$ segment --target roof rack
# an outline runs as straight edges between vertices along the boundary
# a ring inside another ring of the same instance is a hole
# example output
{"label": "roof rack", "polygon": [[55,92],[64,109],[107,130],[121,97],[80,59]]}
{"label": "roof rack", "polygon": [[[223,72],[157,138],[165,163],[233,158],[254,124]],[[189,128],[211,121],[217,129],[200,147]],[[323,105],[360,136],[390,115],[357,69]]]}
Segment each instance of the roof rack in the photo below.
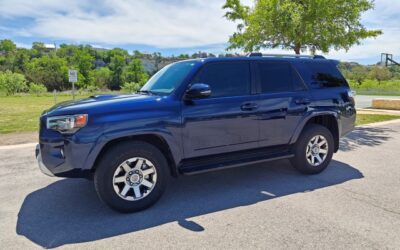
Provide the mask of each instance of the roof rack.
{"label": "roof rack", "polygon": [[307,55],[302,55],[284,54],[265,54],[258,52],[254,52],[247,54],[247,57],[275,57],[292,58],[301,58],[318,59],[324,59],[326,58],[320,55],[313,55],[315,56]]}

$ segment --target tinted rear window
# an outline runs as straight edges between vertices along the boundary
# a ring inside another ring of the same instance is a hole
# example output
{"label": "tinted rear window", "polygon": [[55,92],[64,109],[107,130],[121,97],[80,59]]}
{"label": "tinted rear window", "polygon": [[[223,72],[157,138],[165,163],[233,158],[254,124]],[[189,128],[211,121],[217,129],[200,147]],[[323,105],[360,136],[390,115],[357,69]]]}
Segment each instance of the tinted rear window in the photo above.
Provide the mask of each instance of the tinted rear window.
{"label": "tinted rear window", "polygon": [[339,87],[348,86],[347,82],[338,69],[334,63],[330,61],[305,61],[297,64],[295,64],[304,80],[308,83],[314,88],[322,88]]}
{"label": "tinted rear window", "polygon": [[284,92],[304,89],[304,86],[299,77],[290,64],[286,62],[259,62],[258,65],[259,76],[261,87],[261,93],[278,92]]}
{"label": "tinted rear window", "polygon": [[246,95],[250,94],[251,85],[250,82],[250,64],[247,62],[220,62],[218,63],[210,63],[205,65],[196,76],[192,81],[192,83],[204,83],[209,85],[211,89],[211,96],[214,97],[237,96],[242,95]]}

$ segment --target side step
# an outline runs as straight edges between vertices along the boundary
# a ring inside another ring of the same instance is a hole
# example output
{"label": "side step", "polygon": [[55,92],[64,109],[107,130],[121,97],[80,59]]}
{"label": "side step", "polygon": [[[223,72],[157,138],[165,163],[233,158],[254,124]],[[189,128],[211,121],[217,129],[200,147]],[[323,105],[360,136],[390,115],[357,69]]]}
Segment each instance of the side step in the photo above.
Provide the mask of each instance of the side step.
{"label": "side step", "polygon": [[197,174],[212,171],[236,167],[253,164],[283,159],[286,159],[294,157],[294,154],[287,152],[279,152],[269,153],[269,154],[264,151],[262,155],[259,153],[253,153],[241,155],[240,154],[233,155],[228,158],[227,156],[219,157],[212,156],[207,159],[203,159],[191,160],[185,162],[180,166],[179,170],[182,174],[189,175]]}

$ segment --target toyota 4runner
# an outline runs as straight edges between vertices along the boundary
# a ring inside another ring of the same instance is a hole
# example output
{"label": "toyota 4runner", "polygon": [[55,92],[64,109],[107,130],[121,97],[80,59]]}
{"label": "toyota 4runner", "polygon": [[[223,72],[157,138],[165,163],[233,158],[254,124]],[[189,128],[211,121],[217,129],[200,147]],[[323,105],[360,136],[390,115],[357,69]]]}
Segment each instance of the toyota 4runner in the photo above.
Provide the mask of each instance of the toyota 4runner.
{"label": "toyota 4runner", "polygon": [[81,100],[62,103],[44,112],[40,118],[40,138],[36,153],[41,171],[49,176],[70,177],[89,177],[94,179],[94,186],[101,200],[117,211],[132,212],[149,207],[158,200],[166,187],[169,176],[185,175],[288,158],[296,169],[305,174],[316,174],[324,170],[330,162],[333,154],[338,151],[339,138],[353,129],[356,115],[353,95],[345,79],[337,68],[337,62],[320,56],[276,56],[253,53],[246,57],[197,59],[178,62],[166,66],[153,76],[137,93],[128,95],[100,95]]}

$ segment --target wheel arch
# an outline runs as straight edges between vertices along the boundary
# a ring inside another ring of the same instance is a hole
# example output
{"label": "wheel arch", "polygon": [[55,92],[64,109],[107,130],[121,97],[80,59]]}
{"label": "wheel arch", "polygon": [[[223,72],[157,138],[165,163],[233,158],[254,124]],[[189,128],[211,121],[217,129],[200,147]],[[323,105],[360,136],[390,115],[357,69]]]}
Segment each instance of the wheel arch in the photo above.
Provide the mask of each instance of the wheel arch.
{"label": "wheel arch", "polygon": [[340,122],[338,114],[335,112],[323,112],[325,113],[320,113],[314,114],[310,116],[303,120],[302,124],[297,128],[295,133],[292,138],[291,141],[292,144],[296,142],[304,129],[307,125],[312,124],[316,124],[321,125],[327,128],[332,134],[334,141],[334,152],[337,152],[339,148],[339,139],[341,131],[340,130]]}
{"label": "wheel arch", "polygon": [[99,161],[100,161],[102,156],[110,149],[114,147],[123,142],[133,142],[137,141],[146,142],[154,146],[161,151],[166,158],[168,165],[169,170],[172,176],[176,177],[178,174],[177,167],[170,147],[167,141],[160,135],[151,133],[141,134],[116,138],[113,139],[104,144],[99,153],[98,153],[91,169],[92,172],[95,172],[97,166]]}

